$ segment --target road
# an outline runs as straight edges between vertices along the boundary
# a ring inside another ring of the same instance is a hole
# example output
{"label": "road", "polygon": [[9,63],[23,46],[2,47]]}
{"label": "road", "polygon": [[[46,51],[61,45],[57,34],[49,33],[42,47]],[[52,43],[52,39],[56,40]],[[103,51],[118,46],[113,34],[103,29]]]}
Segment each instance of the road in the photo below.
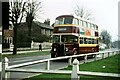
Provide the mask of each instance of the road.
{"label": "road", "polygon": [[[14,58],[10,58],[9,61],[9,65],[14,65],[24,63],[35,61],[39,60],[48,59],[50,58],[50,55],[46,55],[42,56],[36,56],[28,57]],[[34,75],[39,75],[35,73],[29,73],[15,72],[10,72],[10,77],[11,79],[9,80],[14,80],[12,79],[16,80],[25,78],[30,77]],[[50,68],[51,70],[60,69],[66,67],[68,65],[67,61],[65,62],[59,61],[55,62],[57,61],[53,62],[51,60],[50,64],[51,64]],[[40,64],[36,64],[23,67],[19,67],[22,69],[28,69],[26,70],[31,69],[38,69],[36,70],[41,69],[43,69],[41,70],[46,69],[46,63],[38,63]]]}
{"label": "road", "polygon": [[[29,57],[25,57],[21,58],[23,57],[19,58],[15,58],[9,59],[9,65],[13,65],[22,63],[34,61],[38,60],[49,59],[50,57],[50,55],[46,55],[44,56],[37,56]],[[25,78],[30,77],[34,75],[39,75],[35,73],[25,73],[15,72],[11,72],[10,74],[10,78],[13,78],[11,80],[14,78],[14,80],[22,79]],[[50,64],[50,69],[52,70],[57,69],[61,69],[62,68],[67,67],[68,64],[67,61],[58,61],[54,62],[50,62],[51,66]],[[39,70],[37,69],[42,69],[42,70],[46,68],[46,63],[38,63],[40,64],[29,65],[31,66],[20,67],[23,69],[36,69]],[[106,49],[108,50],[104,50],[107,51],[116,50],[114,49]],[[98,58],[101,58],[102,55],[98,55]],[[94,60],[92,59],[88,60],[90,61]],[[80,61],[80,63],[83,63],[83,61]],[[106,55],[107,57],[107,54]]]}
{"label": "road", "polygon": [[[37,73],[26,73],[16,72],[12,72],[11,71],[10,76],[12,79],[9,80],[12,80],[14,77],[14,80],[22,79],[25,78],[33,76],[38,75]],[[51,62],[50,70],[51,68],[51,70],[60,69],[65,67],[69,64],[67,62],[63,62],[57,61],[59,62]],[[31,69],[35,69],[39,70],[42,69],[42,70],[46,69],[46,63],[39,63],[41,64],[36,64],[28,66],[22,67],[20,68],[23,69],[27,69],[27,70]],[[17,68],[16,67],[16,69],[17,69]]]}

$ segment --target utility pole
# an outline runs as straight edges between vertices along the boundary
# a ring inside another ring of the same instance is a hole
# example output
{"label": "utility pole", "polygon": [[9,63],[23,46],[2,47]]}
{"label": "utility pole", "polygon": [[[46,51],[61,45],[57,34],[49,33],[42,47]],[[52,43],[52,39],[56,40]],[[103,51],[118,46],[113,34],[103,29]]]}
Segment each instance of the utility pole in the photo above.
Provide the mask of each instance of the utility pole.
{"label": "utility pole", "polygon": [[2,2],[0,0],[0,80],[2,80]]}
{"label": "utility pole", "polygon": [[0,80],[2,80],[2,40],[3,36],[2,36],[4,31],[2,30],[9,28],[9,13],[8,8],[9,10],[9,6],[8,3],[9,5],[9,0],[0,0]]}
{"label": "utility pole", "polygon": [[[118,49],[120,49],[120,22],[118,22]],[[120,14],[120,0],[118,3],[118,14]],[[118,21],[120,21],[120,15],[118,15]]]}

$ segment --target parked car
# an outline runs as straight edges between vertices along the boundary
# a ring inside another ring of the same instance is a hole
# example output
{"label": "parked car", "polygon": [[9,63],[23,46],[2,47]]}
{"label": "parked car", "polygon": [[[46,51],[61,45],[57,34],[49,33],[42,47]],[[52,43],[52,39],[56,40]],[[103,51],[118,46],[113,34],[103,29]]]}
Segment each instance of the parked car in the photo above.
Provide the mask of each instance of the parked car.
{"label": "parked car", "polygon": [[102,50],[106,48],[108,46],[106,44],[102,44],[102,42],[99,46],[99,49]]}

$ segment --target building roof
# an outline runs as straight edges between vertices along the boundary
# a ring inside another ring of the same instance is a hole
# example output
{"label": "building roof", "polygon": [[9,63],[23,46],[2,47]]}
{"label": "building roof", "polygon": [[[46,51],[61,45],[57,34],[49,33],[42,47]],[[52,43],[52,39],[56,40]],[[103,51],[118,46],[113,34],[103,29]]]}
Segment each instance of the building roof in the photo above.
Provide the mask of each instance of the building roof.
{"label": "building roof", "polygon": [[34,23],[35,23],[40,26],[42,27],[40,28],[52,29],[53,29],[53,27],[49,25],[42,23],[38,21],[34,21]]}

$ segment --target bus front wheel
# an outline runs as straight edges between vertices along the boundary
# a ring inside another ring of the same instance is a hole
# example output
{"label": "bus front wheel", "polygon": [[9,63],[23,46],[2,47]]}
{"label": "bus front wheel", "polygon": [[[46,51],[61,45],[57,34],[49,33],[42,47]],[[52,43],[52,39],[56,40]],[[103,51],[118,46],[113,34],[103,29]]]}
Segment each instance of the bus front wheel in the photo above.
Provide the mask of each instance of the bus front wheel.
{"label": "bus front wheel", "polygon": [[74,50],[73,53],[75,55],[78,53],[77,50]]}
{"label": "bus front wheel", "polygon": [[51,54],[51,58],[55,58],[57,56],[55,54]]}

